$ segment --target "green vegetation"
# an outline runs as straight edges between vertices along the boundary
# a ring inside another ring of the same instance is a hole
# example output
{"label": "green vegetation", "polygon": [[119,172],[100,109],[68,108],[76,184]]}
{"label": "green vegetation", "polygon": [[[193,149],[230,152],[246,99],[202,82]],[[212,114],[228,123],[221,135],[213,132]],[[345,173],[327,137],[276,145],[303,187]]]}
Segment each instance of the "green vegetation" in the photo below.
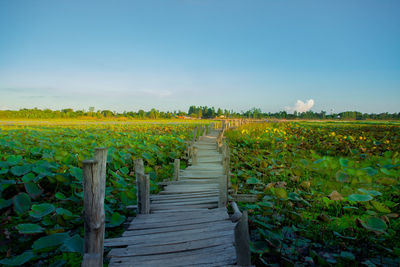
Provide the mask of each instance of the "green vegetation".
{"label": "green vegetation", "polygon": [[96,124],[61,126],[0,126],[0,265],[14,266],[28,264],[42,266],[79,266],[81,262],[83,227],[82,212],[83,202],[81,160],[92,157],[95,147],[108,147],[107,185],[105,202],[106,220],[106,239],[122,232],[122,224],[128,216],[134,215],[134,211],[124,208],[128,205],[136,204],[136,190],[134,184],[133,159],[143,158],[146,166],[145,172],[151,176],[151,191],[159,190],[155,182],[172,176],[173,162],[174,158],[182,158],[186,147],[186,142],[193,131],[194,124],[122,124],[102,125]]}
{"label": "green vegetation", "polygon": [[188,112],[180,111],[160,111],[153,108],[149,111],[142,110],[134,111],[117,112],[108,110],[97,110],[96,112],[94,107],[90,107],[88,111],[82,110],[64,109],[55,111],[48,109],[41,110],[37,108],[31,109],[21,109],[17,111],[7,110],[0,110],[0,119],[75,119],[94,120],[105,119],[110,120],[153,119],[164,119],[181,118],[185,117],[209,119],[218,117],[233,118],[275,119],[315,119],[322,120],[326,119],[333,120],[400,120],[400,113],[391,113],[370,114],[353,111],[349,111],[338,113],[333,113],[329,114],[325,111],[317,112],[309,111],[301,113],[294,112],[293,114],[282,111],[273,113],[269,112],[263,112],[259,109],[253,108],[247,111],[237,112],[225,109],[203,106],[190,106]]}
{"label": "green vegetation", "polygon": [[400,128],[398,124],[356,123],[291,122],[285,123],[249,124],[234,130],[228,130],[226,134],[231,148],[231,158],[232,184],[236,192],[256,194],[259,202],[251,204],[241,203],[242,208],[249,210],[251,233],[253,239],[252,250],[257,265],[283,266],[333,265],[398,266],[400,262],[400,223],[399,218],[400,206]]}

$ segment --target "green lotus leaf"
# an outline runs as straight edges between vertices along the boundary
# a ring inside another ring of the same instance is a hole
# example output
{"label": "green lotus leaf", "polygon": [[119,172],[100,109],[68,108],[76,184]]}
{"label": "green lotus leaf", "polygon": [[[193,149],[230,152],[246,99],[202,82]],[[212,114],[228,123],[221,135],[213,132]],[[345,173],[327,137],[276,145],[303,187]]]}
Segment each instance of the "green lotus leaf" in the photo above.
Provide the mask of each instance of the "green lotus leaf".
{"label": "green lotus leaf", "polygon": [[349,180],[349,178],[348,174],[341,170],[339,170],[336,174],[336,180],[343,183],[346,182],[350,181]]}
{"label": "green lotus leaf", "polygon": [[25,224],[20,224],[16,226],[16,229],[22,234],[30,234],[39,233],[43,232],[44,229],[39,225],[35,224],[27,223]]}
{"label": "green lotus leaf", "polygon": [[6,208],[12,205],[13,203],[13,199],[8,199],[8,200],[0,198],[0,209]]}
{"label": "green lotus leaf", "polygon": [[71,167],[69,171],[71,172],[69,173],[79,181],[82,181],[83,177],[83,174],[82,169],[75,167]]}
{"label": "green lotus leaf", "polygon": [[64,219],[69,219],[73,217],[75,217],[75,216],[72,212],[67,209],[61,208],[57,208],[56,211],[57,214],[63,216]]}
{"label": "green lotus leaf", "polygon": [[278,197],[282,199],[286,199],[288,198],[288,194],[286,190],[283,188],[274,188],[274,194]]}
{"label": "green lotus leaf", "polygon": [[37,184],[33,183],[25,183],[24,185],[27,192],[30,196],[34,199],[41,195],[43,191]]}
{"label": "green lotus leaf", "polygon": [[68,233],[58,233],[46,236],[45,236],[38,239],[33,243],[32,247],[34,251],[37,251],[50,250],[62,244],[69,239],[69,237]]}
{"label": "green lotus leaf", "polygon": [[55,195],[56,198],[60,200],[65,200],[66,198],[66,196],[61,192],[57,192]]}
{"label": "green lotus leaf", "polygon": [[369,201],[373,199],[373,197],[369,195],[353,194],[349,196],[348,195],[348,200],[352,201],[361,202]]}
{"label": "green lotus leaf", "polygon": [[20,155],[12,155],[7,158],[7,162],[10,166],[14,166],[18,164],[22,161],[22,156]]}
{"label": "green lotus leaf", "polygon": [[261,181],[254,177],[252,177],[246,180],[246,184],[261,184]]}
{"label": "green lotus leaf", "polygon": [[371,201],[371,203],[377,211],[384,213],[389,213],[392,211],[382,203],[375,201]]}
{"label": "green lotus leaf", "polygon": [[13,175],[18,176],[22,176],[30,172],[31,170],[31,166],[29,165],[23,165],[21,166],[15,166],[10,169],[10,171]]}
{"label": "green lotus leaf", "polygon": [[24,193],[20,193],[13,198],[14,208],[15,212],[19,215],[21,215],[26,212],[31,208],[31,200],[28,194]]}
{"label": "green lotus leaf", "polygon": [[53,212],[55,209],[54,205],[46,203],[42,203],[44,204],[40,204],[32,205],[31,212],[30,210],[29,215],[35,218],[41,218]]}
{"label": "green lotus leaf", "polygon": [[75,235],[66,240],[60,248],[61,251],[64,252],[76,252],[83,253],[83,247],[84,241],[82,237],[81,237],[77,234],[75,234]]}
{"label": "green lotus leaf", "polygon": [[34,258],[34,253],[31,251],[25,251],[25,252],[17,256],[14,256],[9,258],[5,258],[0,260],[0,264],[6,265],[9,266],[21,266],[28,262],[33,258]]}
{"label": "green lotus leaf", "polygon": [[387,228],[385,221],[378,217],[370,217],[361,222],[363,227],[367,229],[368,230],[382,232],[386,230]]}
{"label": "green lotus leaf", "polygon": [[120,225],[125,221],[126,217],[117,212],[114,212],[111,217],[110,222],[108,225],[110,227],[115,227]]}
{"label": "green lotus leaf", "polygon": [[35,179],[35,177],[36,177],[34,173],[30,172],[26,174],[22,177],[22,180],[24,183],[28,183]]}

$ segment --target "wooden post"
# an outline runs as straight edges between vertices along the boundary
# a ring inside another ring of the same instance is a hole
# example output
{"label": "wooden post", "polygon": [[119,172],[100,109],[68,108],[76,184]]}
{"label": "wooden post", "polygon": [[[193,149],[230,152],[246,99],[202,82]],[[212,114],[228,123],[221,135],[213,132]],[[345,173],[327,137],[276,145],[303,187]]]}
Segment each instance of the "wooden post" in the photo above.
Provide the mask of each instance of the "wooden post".
{"label": "wooden post", "polygon": [[239,221],[235,227],[235,244],[237,259],[237,265],[242,266],[251,266],[251,258],[250,247],[249,245],[250,241],[248,227],[248,215],[247,211],[243,211],[242,215]]}
{"label": "wooden post", "polygon": [[179,180],[180,163],[180,159],[175,159],[174,162],[174,180],[177,181]]}
{"label": "wooden post", "polygon": [[227,176],[226,171],[227,173],[227,168],[229,168],[227,164],[227,153],[226,144],[223,140],[222,146],[223,160],[222,165],[223,163],[223,168],[224,174],[220,181],[219,194],[219,207],[225,207],[227,203]]}
{"label": "wooden post", "polygon": [[196,139],[197,127],[197,125],[194,129],[192,143],[195,143]]}
{"label": "wooden post", "polygon": [[226,182],[227,180],[225,175],[223,175],[220,180],[219,192],[219,196],[218,207],[226,207],[227,201],[227,184]]}
{"label": "wooden post", "polygon": [[192,166],[193,165],[197,164],[198,157],[197,152],[198,154],[198,148],[195,146],[193,146],[192,162]]}
{"label": "wooden post", "polygon": [[[100,215],[102,219],[101,222],[102,224],[100,229],[101,241],[101,246],[103,251],[104,249],[104,245],[105,223],[105,219],[104,202],[105,196],[106,182],[106,178],[107,168],[106,170],[107,162],[107,150],[106,146],[101,148],[95,148],[94,155],[94,159],[99,162],[98,163],[99,172],[100,184],[100,202],[101,200],[100,207]],[[103,262],[103,253],[100,253],[100,261]]]}
{"label": "wooden post", "polygon": [[96,160],[85,160],[82,162],[83,176],[84,204],[84,254],[87,254],[86,259],[83,259],[82,266],[102,266],[103,262],[102,260],[104,236],[104,192],[101,196],[101,179],[99,171],[99,162]]}
{"label": "wooden post", "polygon": [[203,127],[203,137],[205,137],[207,133],[207,130],[205,124]]}
{"label": "wooden post", "polygon": [[139,158],[141,159],[136,159],[134,160],[134,164],[136,179],[136,183],[137,201],[137,213],[140,214],[142,203],[141,204],[141,199],[140,182],[139,175],[142,174],[144,175],[144,166],[143,159]]}
{"label": "wooden post", "polygon": [[103,253],[99,254],[89,253],[85,253],[83,257],[82,265],[80,266],[85,267],[96,267],[103,266],[103,262],[99,259],[101,258]]}
{"label": "wooden post", "polygon": [[150,212],[150,176],[143,173],[139,173],[137,177],[139,182],[138,191],[140,192],[139,197],[140,195],[140,202],[139,200],[140,206],[139,213],[142,214],[149,214]]}
{"label": "wooden post", "polygon": [[231,217],[232,222],[236,222],[239,221],[242,216],[242,214],[239,209],[235,201],[232,201],[231,204],[231,206],[234,212],[232,216]]}

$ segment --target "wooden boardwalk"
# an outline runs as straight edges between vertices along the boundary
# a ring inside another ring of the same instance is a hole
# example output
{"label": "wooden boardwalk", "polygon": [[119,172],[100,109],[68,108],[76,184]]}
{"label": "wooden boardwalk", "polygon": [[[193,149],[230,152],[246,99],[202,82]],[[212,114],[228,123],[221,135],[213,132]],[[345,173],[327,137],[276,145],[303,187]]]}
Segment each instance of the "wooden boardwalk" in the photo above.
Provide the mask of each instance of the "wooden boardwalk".
{"label": "wooden boardwalk", "polygon": [[109,266],[226,266],[235,265],[237,261],[236,250],[234,245],[236,224],[231,221],[227,212],[226,203],[221,204],[221,194],[225,194],[226,200],[226,190],[220,190],[221,184],[226,183],[226,175],[223,166],[223,155],[217,151],[217,131],[213,131],[206,136],[201,137],[195,144],[197,148],[197,158],[193,164],[180,172],[180,177],[178,181],[169,182],[159,194],[151,196],[150,214],[138,214],[130,224],[127,231],[123,233],[122,237],[105,240],[104,245],[113,248],[107,256],[111,258]]}

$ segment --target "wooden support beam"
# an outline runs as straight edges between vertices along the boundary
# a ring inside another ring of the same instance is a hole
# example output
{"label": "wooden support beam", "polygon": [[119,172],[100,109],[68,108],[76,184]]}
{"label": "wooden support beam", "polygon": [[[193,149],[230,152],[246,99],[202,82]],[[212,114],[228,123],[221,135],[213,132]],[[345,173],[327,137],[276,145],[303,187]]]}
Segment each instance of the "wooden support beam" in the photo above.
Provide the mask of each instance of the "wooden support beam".
{"label": "wooden support beam", "polygon": [[177,181],[179,180],[180,163],[180,159],[175,159],[174,162],[174,180]]}
{"label": "wooden support beam", "polygon": [[240,219],[235,228],[235,243],[237,258],[237,265],[242,266],[251,266],[250,240],[249,236],[248,225],[248,215],[247,211],[243,211],[242,215]]}

